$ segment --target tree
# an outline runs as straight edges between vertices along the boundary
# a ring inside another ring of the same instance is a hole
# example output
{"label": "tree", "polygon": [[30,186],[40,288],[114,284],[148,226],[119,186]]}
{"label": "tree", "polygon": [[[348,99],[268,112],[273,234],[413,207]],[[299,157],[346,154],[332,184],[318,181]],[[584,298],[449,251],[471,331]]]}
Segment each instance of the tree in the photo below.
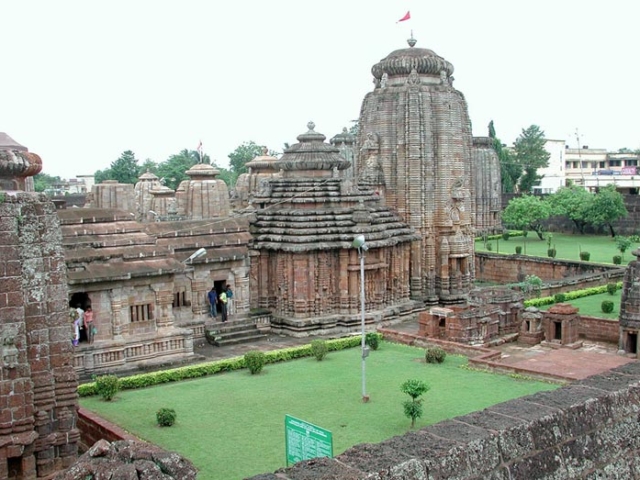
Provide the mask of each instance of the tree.
{"label": "tree", "polygon": [[519,185],[520,192],[527,193],[531,192],[534,185],[538,184],[543,177],[537,174],[537,170],[548,166],[550,154],[545,148],[545,141],[544,132],[536,125],[532,125],[526,129],[523,129],[521,134],[514,143],[514,149],[515,161],[524,169],[524,175],[520,178]]}
{"label": "tree", "polygon": [[594,195],[583,188],[575,185],[559,188],[556,193],[549,196],[547,200],[552,210],[552,215],[565,215],[574,223],[578,231],[583,234],[585,226],[587,225],[587,213],[594,199]]}
{"label": "tree", "polygon": [[523,195],[522,197],[514,198],[509,202],[502,215],[502,222],[515,228],[525,230],[532,230],[536,232],[540,240],[544,240],[542,222],[551,216],[551,208],[549,204],[537,197],[528,195]]}
{"label": "tree", "polygon": [[409,395],[412,399],[403,402],[405,416],[411,419],[411,429],[415,426],[416,419],[422,417],[423,411],[422,400],[418,398],[423,394],[428,391],[430,387],[424,382],[420,380],[412,379],[404,382],[401,386],[401,391]]}
{"label": "tree", "polygon": [[39,173],[34,176],[34,188],[36,192],[43,192],[51,188],[56,184],[60,184],[62,179],[58,176],[52,176],[45,173]]}
{"label": "tree", "polygon": [[[200,162],[200,154],[195,150],[184,149],[177,154],[172,155],[166,160],[158,165],[155,174],[163,180],[164,185],[174,190],[176,190],[180,183],[189,178],[186,172],[192,167]],[[210,157],[205,154],[202,159],[202,163],[210,164]]]}
{"label": "tree", "polygon": [[231,172],[235,175],[235,178],[241,174],[246,172],[246,163],[252,160],[257,156],[262,154],[263,147],[258,145],[254,141],[245,142],[236,148],[233,152],[228,155]]}
{"label": "tree", "polygon": [[501,175],[502,193],[511,193],[515,192],[518,179],[519,179],[522,174],[522,167],[518,164],[516,164],[510,151],[504,147],[500,139],[496,135],[493,120],[489,124],[489,137],[493,139],[493,147],[496,152],[500,163]]}
{"label": "tree", "polygon": [[98,170],[94,175],[96,183],[100,183],[106,180],[115,180],[121,183],[136,184],[141,173],[140,167],[134,153],[130,150],[125,150],[118,159],[111,163],[110,168],[103,170]]}
{"label": "tree", "polygon": [[624,217],[628,216],[628,212],[624,204],[624,200],[621,194],[616,190],[615,185],[611,184],[605,187],[600,189],[587,212],[586,216],[588,221],[595,226],[608,226],[611,237],[616,237],[615,232],[613,227],[613,223]]}

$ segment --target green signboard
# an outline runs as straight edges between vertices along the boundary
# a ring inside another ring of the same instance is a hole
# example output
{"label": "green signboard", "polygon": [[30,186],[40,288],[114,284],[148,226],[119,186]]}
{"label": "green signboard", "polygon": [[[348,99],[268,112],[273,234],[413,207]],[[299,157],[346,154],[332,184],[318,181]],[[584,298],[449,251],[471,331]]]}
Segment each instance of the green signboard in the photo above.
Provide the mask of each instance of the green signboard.
{"label": "green signboard", "polygon": [[299,461],[319,457],[333,457],[333,446],[332,433],[329,431],[317,426],[296,418],[289,415],[285,415],[285,430],[286,456],[287,466],[291,465]]}

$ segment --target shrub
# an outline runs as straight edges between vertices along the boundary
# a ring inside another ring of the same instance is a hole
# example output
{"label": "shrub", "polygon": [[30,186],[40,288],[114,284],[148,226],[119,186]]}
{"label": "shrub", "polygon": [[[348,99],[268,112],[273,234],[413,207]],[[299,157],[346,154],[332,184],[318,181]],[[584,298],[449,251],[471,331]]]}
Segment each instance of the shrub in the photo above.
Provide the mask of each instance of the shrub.
{"label": "shrub", "polygon": [[506,231],[502,233],[502,236],[503,240],[509,240],[510,236],[510,233],[507,231]]}
{"label": "shrub", "polygon": [[313,355],[317,361],[322,361],[326,356],[328,352],[328,347],[326,341],[318,339],[311,342],[311,350]]}
{"label": "shrub", "polygon": [[261,372],[266,362],[266,358],[264,352],[258,351],[250,351],[244,354],[244,359],[245,363],[251,374],[257,374]]}
{"label": "shrub", "polygon": [[404,382],[401,386],[401,391],[409,395],[412,399],[403,402],[405,416],[411,419],[411,427],[414,427],[416,419],[422,416],[423,411],[422,400],[418,398],[431,388],[423,381],[414,379],[412,379]]}
{"label": "shrub", "polygon": [[492,243],[487,243],[486,246],[487,251],[492,251],[493,247]]}
{"label": "shrub", "polygon": [[553,298],[555,303],[563,303],[566,299],[566,295],[563,293],[556,293]]}
{"label": "shrub", "polygon": [[370,348],[370,349],[375,351],[379,348],[380,336],[378,333],[374,332],[370,332],[366,334],[365,338],[365,342]]}
{"label": "shrub", "polygon": [[616,265],[620,265],[622,262],[622,256],[620,255],[614,255],[613,258],[613,263]]}
{"label": "shrub", "polygon": [[555,258],[557,253],[555,248],[549,248],[547,251],[547,253],[548,257],[553,258]]}
{"label": "shrub", "polygon": [[609,300],[604,300],[601,304],[601,308],[602,312],[606,313],[610,313],[613,312],[614,306],[614,305],[613,301]]}
{"label": "shrub", "polygon": [[609,282],[606,287],[607,293],[611,294],[609,295],[613,295],[616,293],[617,289],[617,284],[614,282]]}
{"label": "shrub", "polygon": [[446,352],[440,347],[432,347],[426,349],[425,355],[425,359],[427,363],[443,363],[446,356]]}
{"label": "shrub", "polygon": [[101,376],[98,376],[95,381],[96,385],[96,393],[102,397],[106,401],[110,401],[114,398],[117,393],[119,389],[119,381],[117,376],[113,375],[105,375]]}
{"label": "shrub", "polygon": [[583,261],[589,261],[590,257],[590,253],[586,251],[582,251],[581,253],[580,251],[580,259]]}
{"label": "shrub", "polygon": [[171,426],[175,423],[176,417],[176,413],[174,409],[166,408],[160,408],[156,413],[157,424],[163,427],[167,427]]}
{"label": "shrub", "polygon": [[522,246],[519,245],[515,247],[515,250],[516,254],[521,254],[522,252]]}

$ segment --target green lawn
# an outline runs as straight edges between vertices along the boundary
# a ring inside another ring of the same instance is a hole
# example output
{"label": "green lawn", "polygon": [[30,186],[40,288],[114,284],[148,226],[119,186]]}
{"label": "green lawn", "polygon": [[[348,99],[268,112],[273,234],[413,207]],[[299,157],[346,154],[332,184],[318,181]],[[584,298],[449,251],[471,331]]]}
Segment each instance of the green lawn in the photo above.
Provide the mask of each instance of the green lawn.
{"label": "green lawn", "polygon": [[[580,251],[589,251],[590,255],[590,262],[613,264],[613,256],[621,255],[616,246],[615,240],[611,236],[597,235],[572,235],[556,233],[552,233],[551,246],[556,248],[556,258],[580,261]],[[546,239],[541,241],[535,233],[529,232],[525,243],[525,237],[513,237],[508,240],[501,239],[488,241],[492,246],[492,253],[515,254],[515,246],[522,246],[522,254],[546,257],[548,247]],[[634,243],[630,249],[623,254],[622,266],[626,265],[636,258],[630,253],[640,246]],[[487,251],[483,242],[478,239],[475,243],[476,251]]]}
{"label": "green lawn", "polygon": [[[466,357],[449,355],[442,365],[425,364],[423,349],[382,342],[379,351],[372,351],[366,362],[367,393],[372,399],[366,404],[361,403],[361,360],[359,347],[331,353],[321,362],[307,358],[279,364],[267,365],[261,374],[253,376],[244,370],[220,374],[210,377],[145,389],[120,392],[113,402],[104,402],[98,397],[80,398],[82,406],[127,429],[131,433],[170,450],[177,451],[194,462],[202,479],[235,479],[276,470],[285,464],[284,415],[288,414],[332,431],[335,456],[354,444],[377,442],[409,431],[410,420],[404,416],[402,402],[410,397],[400,392],[400,386],[406,379],[422,379],[432,387],[424,396],[425,415],[417,421],[416,428],[485,408],[491,405],[544,390],[556,389],[556,385],[459,368],[467,363]],[[156,427],[155,413],[161,407],[174,408],[177,413],[177,423],[171,427]]]}
{"label": "green lawn", "polygon": [[[569,303],[579,308],[579,313],[582,315],[614,320],[618,320],[620,311],[621,294],[621,290],[619,290],[613,295],[606,293],[594,295],[564,302],[565,303]],[[610,300],[614,302],[614,310],[610,313],[603,313],[601,307],[601,303],[605,300]],[[552,305],[547,305],[539,308],[542,310],[548,310]]]}

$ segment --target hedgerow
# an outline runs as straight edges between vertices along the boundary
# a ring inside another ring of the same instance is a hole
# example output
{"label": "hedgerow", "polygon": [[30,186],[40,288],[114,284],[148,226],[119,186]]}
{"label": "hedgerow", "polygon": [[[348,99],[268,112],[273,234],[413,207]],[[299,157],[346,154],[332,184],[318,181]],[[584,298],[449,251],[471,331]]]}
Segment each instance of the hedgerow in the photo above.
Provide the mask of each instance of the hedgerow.
{"label": "hedgerow", "polygon": [[[119,378],[118,383],[119,390],[128,390],[148,387],[150,386],[207,376],[222,372],[232,371],[247,368],[243,356],[231,358],[155,372],[141,374]],[[269,364],[293,360],[299,358],[308,357],[313,355],[310,343],[305,345],[265,352],[265,364]],[[342,338],[327,340],[326,343],[329,351],[336,351],[361,346],[361,336],[355,335]],[[78,393],[81,398],[98,394],[95,381],[78,386]],[[375,332],[381,340],[382,334]]]}
{"label": "hedgerow", "polygon": [[[568,301],[593,295],[607,293],[608,285],[602,285],[604,286],[593,287],[564,293],[564,301]],[[554,296],[549,296],[547,297],[535,298],[524,301],[524,307],[536,307],[550,305],[556,303]],[[622,288],[622,282],[617,282],[616,284],[618,289]]]}

